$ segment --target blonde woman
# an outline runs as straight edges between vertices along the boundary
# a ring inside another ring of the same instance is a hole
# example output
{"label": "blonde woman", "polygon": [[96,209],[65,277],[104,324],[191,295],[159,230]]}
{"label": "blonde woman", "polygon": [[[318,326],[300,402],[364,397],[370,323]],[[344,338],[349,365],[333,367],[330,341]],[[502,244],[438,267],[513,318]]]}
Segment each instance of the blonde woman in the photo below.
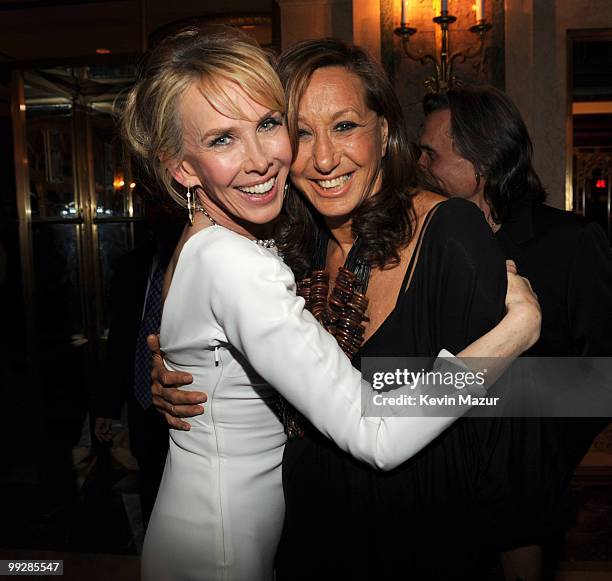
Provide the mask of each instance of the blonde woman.
{"label": "blonde woman", "polygon": [[[178,245],[167,275],[161,338],[168,368],[193,374],[193,388],[207,386],[208,412],[192,420],[190,432],[172,432],[168,460],[147,534],[143,555],[143,578],[148,581],[232,579],[254,581],[273,580],[273,563],[284,515],[280,468],[286,436],[275,409],[280,392],[325,435],[357,458],[383,469],[390,469],[412,456],[452,423],[452,418],[361,418],[361,389],[369,389],[336,342],[304,308],[304,301],[296,296],[293,274],[279,258],[271,238],[273,223],[281,211],[292,154],[284,118],[284,97],[281,84],[263,52],[243,36],[226,30],[205,33],[191,29],[164,40],[150,55],[141,76],[129,96],[123,120],[124,135],[135,156],[148,167],[178,203],[188,207],[191,222]],[[540,312],[525,283],[509,274],[513,290],[507,315],[499,325],[460,353],[464,356],[516,356],[537,339]],[[378,120],[372,135],[381,149],[386,146],[387,130],[384,120]]]}

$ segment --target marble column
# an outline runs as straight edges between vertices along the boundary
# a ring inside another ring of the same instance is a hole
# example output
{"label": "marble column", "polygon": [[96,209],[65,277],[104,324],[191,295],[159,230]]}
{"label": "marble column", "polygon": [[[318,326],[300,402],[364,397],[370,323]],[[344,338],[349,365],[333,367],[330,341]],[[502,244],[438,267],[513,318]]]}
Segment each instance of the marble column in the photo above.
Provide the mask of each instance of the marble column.
{"label": "marble column", "polygon": [[557,2],[553,0],[506,0],[506,90],[516,103],[524,117],[534,144],[535,167],[549,193],[547,202],[551,205],[565,209],[566,188],[566,138],[565,134],[566,100],[565,80],[559,76],[559,59],[566,57],[557,53],[557,37],[560,33],[565,37],[565,31],[560,31],[557,26]]}
{"label": "marble column", "polygon": [[349,42],[353,42],[353,0],[276,0],[280,10],[281,36],[281,45],[282,49],[302,40],[329,37],[335,37]]}
{"label": "marble column", "polygon": [[380,62],[381,56],[381,6],[379,1],[373,0],[353,0],[353,42],[366,50],[371,56]]}

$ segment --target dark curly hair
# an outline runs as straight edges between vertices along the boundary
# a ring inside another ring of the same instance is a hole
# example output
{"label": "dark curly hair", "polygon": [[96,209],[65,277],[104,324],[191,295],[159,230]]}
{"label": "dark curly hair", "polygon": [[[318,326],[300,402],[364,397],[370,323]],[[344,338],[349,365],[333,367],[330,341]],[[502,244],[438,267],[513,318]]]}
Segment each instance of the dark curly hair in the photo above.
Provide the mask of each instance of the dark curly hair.
{"label": "dark curly hair", "polygon": [[459,154],[474,165],[478,181],[481,175],[485,178],[484,197],[491,209],[491,215],[497,223],[503,222],[508,215],[510,204],[520,199],[542,202],[546,199],[546,193],[532,164],[533,146],[521,114],[510,98],[505,93],[491,86],[477,86],[454,89],[444,93],[426,95],[423,101],[424,112],[426,116],[436,111],[450,110],[451,128],[454,146]]}
{"label": "dark curly hair", "polygon": [[[353,212],[352,223],[353,235],[361,240],[363,255],[373,267],[384,267],[399,263],[399,250],[410,242],[413,235],[413,211],[412,198],[416,192],[420,174],[414,150],[407,135],[402,111],[392,86],[381,67],[364,50],[335,39],[303,41],[284,51],[277,62],[277,69],[287,96],[287,120],[290,138],[295,153],[298,147],[298,107],[315,70],[326,67],[341,67],[361,78],[367,106],[388,122],[388,141],[387,152],[381,163],[382,184],[379,191],[373,193]],[[326,227],[314,209],[292,188],[286,199],[284,216],[280,224],[280,247],[286,261],[298,277],[306,276],[310,270],[318,232]]]}

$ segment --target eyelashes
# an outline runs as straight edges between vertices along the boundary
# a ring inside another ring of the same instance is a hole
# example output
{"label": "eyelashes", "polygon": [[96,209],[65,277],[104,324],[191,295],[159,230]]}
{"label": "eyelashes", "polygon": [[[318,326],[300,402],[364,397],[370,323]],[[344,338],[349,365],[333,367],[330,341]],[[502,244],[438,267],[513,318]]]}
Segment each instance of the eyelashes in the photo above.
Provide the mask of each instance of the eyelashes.
{"label": "eyelashes", "polygon": [[[226,147],[232,144],[238,137],[232,132],[226,132],[215,136],[208,141],[206,145],[210,148],[219,148]],[[272,115],[262,120],[257,127],[257,132],[271,132],[276,128],[284,125],[284,119],[280,116],[272,116]]]}
{"label": "eyelashes", "polygon": [[228,145],[233,137],[230,133],[226,134],[223,134],[216,137],[211,140],[207,143],[208,147],[212,147],[223,146]]}
{"label": "eyelashes", "polygon": [[284,124],[283,118],[279,117],[270,116],[262,121],[259,126],[259,128],[265,131],[269,131],[275,128]]}
{"label": "eyelashes", "polygon": [[[352,121],[342,121],[337,123],[333,127],[333,131],[337,133],[346,133],[351,131],[357,128],[365,126]],[[298,128],[297,134],[299,139],[311,136],[312,132],[304,128]]]}
{"label": "eyelashes", "polygon": [[341,132],[345,132],[355,128],[359,125],[355,123],[350,121],[343,121],[339,123],[333,128],[337,131]]}

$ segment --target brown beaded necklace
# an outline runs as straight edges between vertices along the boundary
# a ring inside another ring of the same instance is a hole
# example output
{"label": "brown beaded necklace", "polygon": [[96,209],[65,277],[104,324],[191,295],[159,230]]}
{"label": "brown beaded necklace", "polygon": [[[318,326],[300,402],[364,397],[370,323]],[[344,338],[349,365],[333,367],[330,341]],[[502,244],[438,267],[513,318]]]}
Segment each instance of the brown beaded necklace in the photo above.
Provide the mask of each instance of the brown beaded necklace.
{"label": "brown beaded necklace", "polygon": [[324,233],[318,236],[314,268],[311,275],[298,283],[297,294],[305,299],[307,308],[324,327],[327,331],[335,337],[339,345],[350,359],[359,351],[363,342],[365,329],[364,324],[369,321],[366,314],[369,301],[366,294],[370,273],[370,266],[362,256],[362,244],[359,238],[355,240],[343,267],[339,269],[331,295],[329,291],[330,274],[323,267],[326,258],[329,236]]}

